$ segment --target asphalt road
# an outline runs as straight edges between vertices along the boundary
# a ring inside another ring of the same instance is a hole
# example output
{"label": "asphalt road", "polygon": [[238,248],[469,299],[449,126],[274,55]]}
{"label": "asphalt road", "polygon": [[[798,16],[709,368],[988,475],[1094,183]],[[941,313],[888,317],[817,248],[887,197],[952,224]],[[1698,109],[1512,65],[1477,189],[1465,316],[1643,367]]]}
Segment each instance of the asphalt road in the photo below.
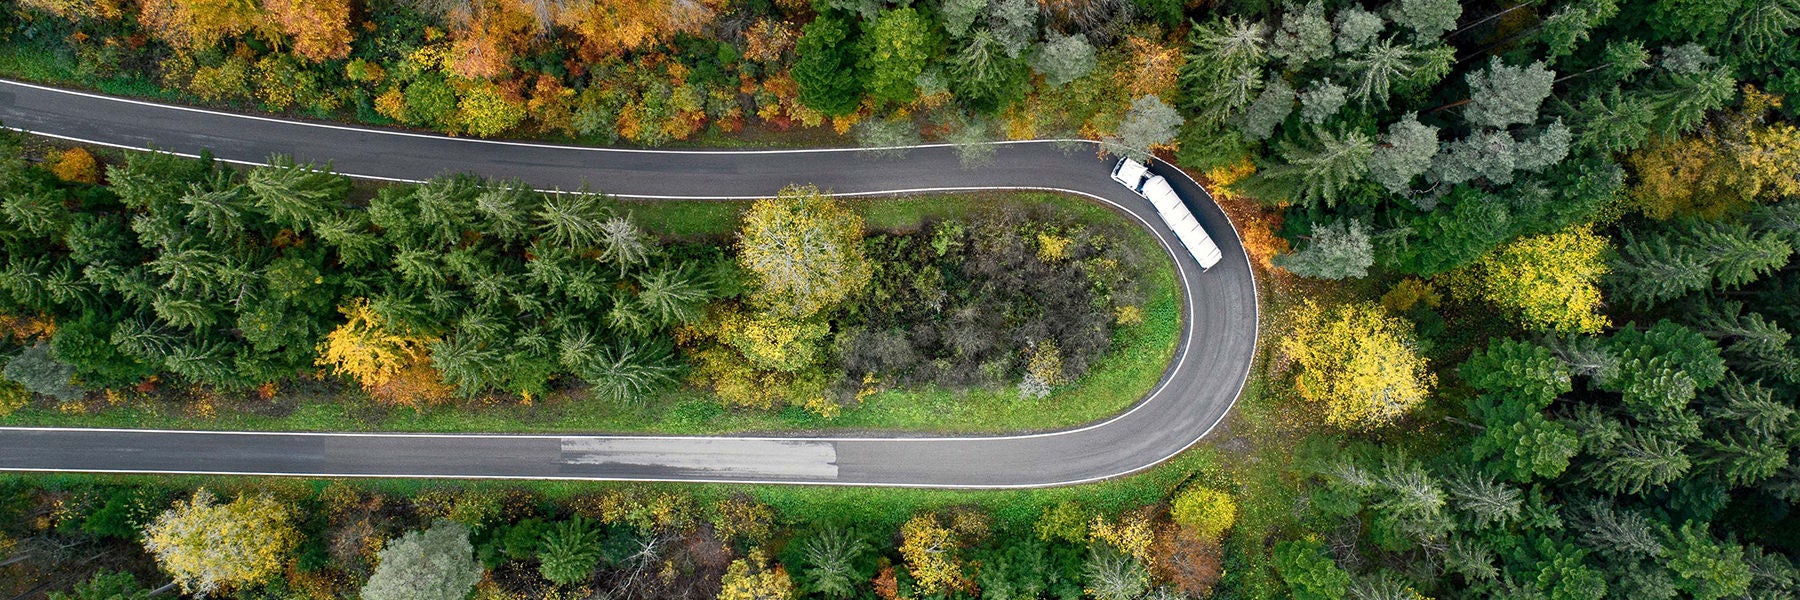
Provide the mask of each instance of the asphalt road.
{"label": "asphalt road", "polygon": [[[1169,178],[1225,254],[1222,262],[1204,273],[1186,253],[1173,251],[1184,293],[1183,327],[1177,353],[1156,389],[1126,412],[1105,421],[1067,430],[987,437],[928,437],[895,433],[840,437],[692,437],[605,435],[283,433],[0,428],[0,470],[399,477],[653,480],[990,488],[1065,485],[1116,477],[1152,467],[1194,444],[1222,420],[1243,389],[1254,354],[1259,319],[1253,275],[1235,230],[1205,190],[1172,166],[1156,163],[1153,170]],[[895,159],[853,149],[684,151],[594,148],[480,140],[223,113],[93,95],[0,80],[0,123],[9,128],[85,143],[195,155],[207,150],[223,161],[260,164],[276,153],[326,164],[349,176],[413,182],[451,171],[518,179],[543,189],[587,189],[630,198],[699,200],[766,197],[791,184],[813,184],[839,195],[866,196],[977,189],[1045,189],[1081,195],[1126,213],[1155,234],[1166,250],[1180,247],[1149,203],[1109,179],[1109,166],[1091,141],[998,142],[990,165],[964,170],[951,146],[917,146]]]}

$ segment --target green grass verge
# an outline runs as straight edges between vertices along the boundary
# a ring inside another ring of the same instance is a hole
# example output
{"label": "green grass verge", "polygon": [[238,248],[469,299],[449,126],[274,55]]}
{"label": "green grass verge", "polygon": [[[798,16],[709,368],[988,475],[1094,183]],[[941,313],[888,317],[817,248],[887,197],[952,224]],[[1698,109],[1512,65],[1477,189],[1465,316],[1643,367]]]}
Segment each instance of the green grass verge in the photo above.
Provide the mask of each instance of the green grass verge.
{"label": "green grass verge", "polygon": [[[8,425],[336,431],[551,432],[652,432],[686,434],[793,431],[922,431],[968,433],[1052,429],[1093,422],[1122,411],[1149,392],[1170,362],[1179,336],[1180,293],[1173,265],[1148,233],[1135,226],[1119,228],[1147,260],[1145,322],[1116,330],[1113,347],[1086,375],[1043,399],[1025,399],[1010,389],[955,391],[936,389],[893,390],[876,393],[830,422],[796,407],[771,412],[727,410],[709,394],[683,387],[636,406],[554,396],[531,404],[465,402],[420,410],[385,408],[357,394],[335,394],[324,386],[299,386],[271,400],[235,399],[203,404],[130,400],[85,413],[64,412],[46,404],[28,407],[0,419]],[[1090,223],[1120,222],[1128,217],[1082,200],[1049,193],[988,193],[851,201],[872,229],[910,230],[926,219],[961,216],[1003,203],[1018,206],[1039,206]],[[725,239],[738,225],[738,215],[747,202],[621,202],[620,207],[657,232],[677,237]]]}

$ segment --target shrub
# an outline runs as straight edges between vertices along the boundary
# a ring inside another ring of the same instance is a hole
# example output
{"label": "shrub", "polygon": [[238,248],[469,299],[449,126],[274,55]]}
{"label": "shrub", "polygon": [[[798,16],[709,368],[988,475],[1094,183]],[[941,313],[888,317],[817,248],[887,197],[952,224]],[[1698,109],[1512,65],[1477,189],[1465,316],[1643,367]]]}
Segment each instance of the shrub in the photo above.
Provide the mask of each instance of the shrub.
{"label": "shrub", "polygon": [[20,354],[12,358],[5,366],[3,372],[6,378],[33,392],[67,402],[81,399],[86,393],[72,382],[75,372],[74,367],[59,360],[48,343],[41,342],[26,349]]}
{"label": "shrub", "polygon": [[77,147],[60,152],[51,166],[52,173],[61,181],[94,184],[99,183],[100,175],[99,165],[93,154],[83,148]]}

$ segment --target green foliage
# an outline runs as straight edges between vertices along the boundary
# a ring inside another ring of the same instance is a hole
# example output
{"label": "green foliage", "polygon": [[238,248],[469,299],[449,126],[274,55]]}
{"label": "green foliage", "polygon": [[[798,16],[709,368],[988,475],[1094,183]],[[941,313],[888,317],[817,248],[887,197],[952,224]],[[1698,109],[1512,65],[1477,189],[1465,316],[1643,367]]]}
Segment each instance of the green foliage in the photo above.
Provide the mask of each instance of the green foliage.
{"label": "green foliage", "polygon": [[97,572],[86,580],[76,584],[70,592],[53,591],[48,594],[49,600],[148,600],[150,590],[141,586],[135,576],[127,572],[102,570]]}
{"label": "green foliage", "polygon": [[463,525],[443,520],[424,531],[412,531],[389,543],[380,552],[376,569],[361,591],[361,597],[370,600],[460,600],[466,597],[482,574],[482,569],[475,561],[467,530]]}
{"label": "green foliage", "polygon": [[589,581],[602,558],[604,530],[598,524],[578,516],[549,526],[544,532],[538,544],[539,573],[546,579],[556,584],[567,586]]}
{"label": "green foliage", "polygon": [[949,59],[950,91],[969,108],[982,113],[995,113],[1011,105],[1028,82],[1030,71],[1024,61],[1008,54],[1006,46],[992,31],[982,29],[974,32],[959,50],[954,51]]}
{"label": "green foliage", "polygon": [[1332,223],[1316,227],[1307,246],[1291,253],[1274,257],[1273,263],[1299,276],[1327,279],[1361,278],[1367,275],[1367,270],[1374,262],[1373,246],[1365,226],[1359,221],[1350,221],[1346,223]]}
{"label": "green foliage", "polygon": [[1418,39],[1434,39],[1455,28],[1462,14],[1462,4],[1453,0],[1398,0],[1393,9],[1392,16],[1396,23],[1413,31]]}
{"label": "green foliage", "polygon": [[799,89],[799,102],[828,115],[840,115],[852,112],[860,102],[863,93],[862,80],[856,76],[855,66],[860,60],[852,39],[850,25],[839,19],[824,17],[805,26],[795,48],[796,60],[792,72]]}
{"label": "green foliage", "polygon": [[1045,41],[1036,47],[1029,60],[1033,70],[1044,76],[1046,85],[1055,86],[1062,86],[1085,76],[1094,70],[1097,64],[1095,49],[1080,35],[1061,35],[1054,32],[1047,32]]}
{"label": "green foliage", "polygon": [[30,391],[64,401],[78,400],[87,394],[72,382],[76,368],[59,360],[50,344],[40,342],[23,350],[20,354],[11,358],[4,367],[4,376]]}
{"label": "green foliage", "polygon": [[855,566],[861,557],[872,549],[864,540],[845,528],[828,525],[806,540],[801,548],[803,568],[799,571],[806,590],[832,598],[847,598],[854,595],[862,582],[862,574]]}
{"label": "green foliage", "polygon": [[1252,189],[1308,206],[1330,207],[1338,203],[1348,191],[1368,174],[1375,143],[1367,135],[1355,130],[1331,130],[1314,127],[1306,137],[1299,140],[1284,140],[1278,145],[1281,161],[1259,172]]}
{"label": "green foliage", "polygon": [[1685,522],[1670,538],[1667,566],[1676,576],[1676,586],[1696,599],[1709,600],[1740,595],[1746,591],[1751,581],[1751,572],[1744,560],[1744,547],[1731,543],[1721,543],[1711,537],[1703,526]]}
{"label": "green foliage", "polygon": [[1433,158],[1439,152],[1438,128],[1420,124],[1415,115],[1410,113],[1398,121],[1392,124],[1381,138],[1380,143],[1371,154],[1368,164],[1371,178],[1392,193],[1404,194],[1411,190],[1413,180],[1430,168]]}
{"label": "green foliage", "polygon": [[1474,72],[1468,76],[1470,103],[1464,110],[1464,119],[1473,125],[1480,127],[1505,128],[1513,125],[1537,122],[1539,107],[1550,94],[1555,73],[1549,70],[1540,62],[1521,67],[1504,64],[1498,57],[1493,57],[1485,70]]}
{"label": "green foliage", "polygon": [[910,102],[917,97],[916,82],[937,43],[935,31],[923,14],[910,7],[886,10],[864,27],[861,42],[864,46],[857,66],[868,94],[876,100],[900,103]]}
{"label": "green foliage", "polygon": [[1167,146],[1174,141],[1183,121],[1177,112],[1155,95],[1136,98],[1113,137],[1106,141],[1126,154],[1145,158],[1155,149]]}
{"label": "green foliage", "polygon": [[1298,541],[1286,541],[1277,545],[1273,553],[1276,568],[1296,600],[1340,600],[1346,598],[1351,581],[1350,575],[1335,564],[1325,554],[1323,546],[1316,542]]}

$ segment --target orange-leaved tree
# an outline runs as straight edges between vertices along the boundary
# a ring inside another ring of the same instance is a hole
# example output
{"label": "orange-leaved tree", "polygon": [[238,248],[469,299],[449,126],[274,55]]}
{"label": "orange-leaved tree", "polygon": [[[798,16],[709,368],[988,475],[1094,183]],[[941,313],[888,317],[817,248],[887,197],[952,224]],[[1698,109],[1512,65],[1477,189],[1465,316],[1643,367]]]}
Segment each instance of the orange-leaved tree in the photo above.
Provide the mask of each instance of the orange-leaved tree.
{"label": "orange-leaved tree", "polygon": [[348,56],[353,35],[349,28],[351,9],[350,0],[262,0],[268,19],[291,39],[293,53],[314,63],[343,58]]}

